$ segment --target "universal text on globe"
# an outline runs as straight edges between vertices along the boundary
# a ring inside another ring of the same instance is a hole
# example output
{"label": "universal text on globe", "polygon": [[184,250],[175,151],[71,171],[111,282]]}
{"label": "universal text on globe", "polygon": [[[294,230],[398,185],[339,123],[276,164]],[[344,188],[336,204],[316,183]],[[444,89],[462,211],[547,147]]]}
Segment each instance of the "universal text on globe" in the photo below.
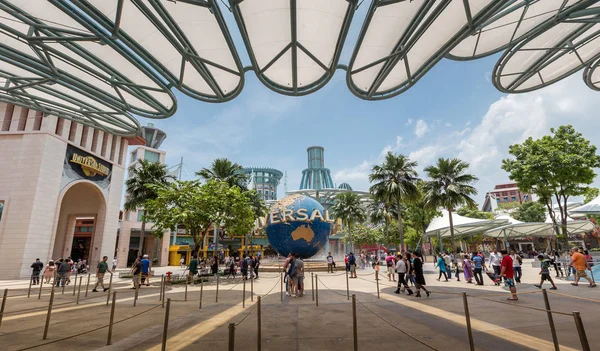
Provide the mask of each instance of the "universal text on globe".
{"label": "universal text on globe", "polygon": [[271,212],[265,217],[260,217],[258,221],[259,227],[264,227],[270,224],[293,222],[297,221],[302,222],[312,222],[317,219],[323,222],[334,223],[335,221],[330,218],[328,209],[321,211],[318,209],[314,209],[309,216],[308,210],[304,208],[301,208],[295,211],[288,209],[284,209],[282,212],[278,209]]}

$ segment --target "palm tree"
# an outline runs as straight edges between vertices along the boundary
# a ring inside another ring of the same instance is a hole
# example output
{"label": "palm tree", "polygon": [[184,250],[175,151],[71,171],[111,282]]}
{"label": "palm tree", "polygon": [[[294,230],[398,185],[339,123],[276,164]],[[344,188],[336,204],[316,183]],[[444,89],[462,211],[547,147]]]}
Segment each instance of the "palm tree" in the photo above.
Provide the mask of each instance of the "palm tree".
{"label": "palm tree", "polygon": [[378,201],[374,198],[372,198],[372,201],[368,207],[368,212],[369,220],[374,224],[379,224],[383,223],[385,227],[386,243],[386,247],[389,246],[389,224],[393,218],[397,217],[397,207],[394,205],[389,205],[382,201]]}
{"label": "palm tree", "polygon": [[462,205],[475,206],[475,202],[470,196],[477,194],[477,190],[471,184],[479,179],[475,176],[466,172],[469,166],[468,163],[456,158],[451,159],[439,158],[435,166],[430,166],[424,169],[430,179],[424,186],[425,198],[425,202],[431,209],[444,208],[449,212],[450,224],[451,242],[452,250],[455,251],[455,243],[452,213],[456,208]]}
{"label": "palm tree", "polygon": [[[401,210],[403,202],[409,203],[418,197],[418,190],[416,186],[417,176],[416,168],[418,163],[411,160],[407,157],[403,155],[395,155],[388,151],[383,164],[373,166],[369,179],[374,184],[370,187],[370,191],[376,199],[388,204],[393,204]],[[400,210],[397,213],[400,241],[400,249],[404,250],[404,235],[402,219],[402,211]]]}
{"label": "palm tree", "polygon": [[226,158],[219,158],[214,160],[210,168],[204,168],[195,174],[206,180],[214,179],[224,181],[231,187],[234,186],[239,186],[243,191],[247,190],[247,182],[248,178],[245,174],[241,173],[242,166],[233,162]]}
{"label": "palm tree", "polygon": [[[157,195],[155,190],[148,185],[167,185],[170,180],[175,178],[168,173],[166,165],[158,162],[152,162],[144,160],[139,160],[139,167],[135,167],[131,168],[133,175],[125,182],[127,195],[123,208],[127,211],[136,211],[140,208],[144,207],[144,204],[149,200],[156,199]],[[146,221],[145,212],[142,219],[139,248],[139,254],[142,254],[144,238]]]}
{"label": "palm tree", "polygon": [[366,219],[366,214],[358,195],[350,191],[346,191],[336,195],[334,204],[331,208],[332,214],[334,218],[338,218],[342,220],[342,224],[347,228],[347,232],[349,233],[353,223],[362,222]]}

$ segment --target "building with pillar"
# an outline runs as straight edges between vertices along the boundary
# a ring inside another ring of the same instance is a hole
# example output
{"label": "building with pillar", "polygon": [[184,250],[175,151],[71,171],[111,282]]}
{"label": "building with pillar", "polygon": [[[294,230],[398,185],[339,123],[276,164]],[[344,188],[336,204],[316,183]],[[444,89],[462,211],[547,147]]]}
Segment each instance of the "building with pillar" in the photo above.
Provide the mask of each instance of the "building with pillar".
{"label": "building with pillar", "polygon": [[308,160],[308,166],[302,173],[302,177],[299,190],[311,189],[313,190],[328,189],[335,188],[331,177],[331,173],[329,169],[324,166],[324,148],[320,146],[312,146],[307,148]]}
{"label": "building with pillar", "polygon": [[277,189],[283,176],[283,173],[277,169],[260,167],[248,167],[250,168],[245,168],[240,171],[248,177],[248,187],[256,190],[261,197],[266,201],[272,201],[277,200],[278,194],[278,190]]}
{"label": "building with pillar", "polygon": [[[0,253],[3,263],[0,267],[0,280],[29,276],[31,272],[30,265],[39,257],[44,264],[49,260],[61,258],[86,259],[92,267],[104,256],[114,256],[124,175],[127,145],[139,143],[141,138],[125,138],[69,120],[11,104],[0,103],[0,195]],[[85,219],[85,233],[75,228],[82,226]]]}
{"label": "building with pillar", "polygon": [[[152,223],[146,223],[143,245],[143,252],[139,253],[139,248],[141,233],[141,221],[143,214],[143,208],[139,208],[135,211],[124,211],[118,234],[117,253],[118,267],[121,268],[129,266],[135,261],[135,257],[146,253],[158,265],[167,265],[170,237],[170,233],[166,232],[162,239],[158,239],[156,236],[151,234],[152,228]],[[127,178],[128,179],[133,176],[133,169],[139,167],[142,160],[153,162],[165,163],[166,156],[166,152],[159,149],[162,143],[166,138],[166,133],[150,124],[141,127],[141,134],[145,140],[145,144],[138,146],[130,151]],[[129,195],[125,193],[125,202]]]}

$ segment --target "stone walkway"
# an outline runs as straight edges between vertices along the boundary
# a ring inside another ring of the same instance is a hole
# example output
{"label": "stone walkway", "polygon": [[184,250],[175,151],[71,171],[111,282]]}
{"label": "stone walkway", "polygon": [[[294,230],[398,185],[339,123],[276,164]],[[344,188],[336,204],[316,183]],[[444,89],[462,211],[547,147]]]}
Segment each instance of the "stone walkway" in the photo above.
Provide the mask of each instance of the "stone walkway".
{"label": "stone walkway", "polygon": [[[377,298],[377,287],[372,270],[358,270],[359,279],[349,279],[349,293],[356,296],[358,344],[360,349],[373,348],[389,350],[469,350],[462,293],[467,292],[475,347],[479,350],[554,350],[542,293],[532,285],[538,282],[538,270],[525,263],[523,282],[518,286],[520,300],[516,302],[505,301],[509,294],[505,288],[496,286],[485,276],[485,287],[452,280],[447,283],[435,281],[437,275],[431,263],[425,264],[427,288],[433,291],[430,298],[394,294],[395,285],[382,275],[380,282],[380,298]],[[167,286],[167,297],[171,299],[167,345],[168,350],[226,350],[228,343],[228,323],[235,322],[235,350],[257,350],[257,296],[261,296],[262,350],[349,350],[353,349],[352,304],[346,294],[346,278],[343,271],[332,274],[317,271],[319,307],[312,298],[311,274],[307,274],[305,283],[307,295],[301,298],[281,297],[279,275],[275,273],[263,273],[253,286],[255,295],[251,301],[250,282],[246,282],[246,302],[242,308],[243,284],[240,279],[219,279],[219,299],[216,303],[216,285],[213,280],[203,285],[202,308],[199,309],[200,287],[192,284],[188,288],[186,303],[184,285]],[[26,295],[28,283],[23,281],[0,281],[0,289],[10,288],[0,332],[0,344],[3,350],[18,350],[39,346],[34,350],[160,350],[165,309],[161,307],[159,279],[154,280],[151,286],[142,288],[134,308],[134,293],[128,280],[114,278],[113,288],[117,296],[111,346],[106,346],[111,305],[106,305],[108,293],[85,293],[86,276],[83,280],[80,305],[76,305],[72,285],[55,291],[55,298],[47,340],[42,340],[51,288],[44,286],[40,300],[36,286],[29,299]],[[582,350],[572,312],[580,311],[591,349],[600,344],[600,335],[594,331],[600,329],[600,290],[581,286],[575,287],[560,279],[557,291],[548,291],[551,308],[558,313],[553,314],[561,350]],[[182,270],[176,267],[156,268],[156,274]],[[90,331],[74,338],[70,336]]]}

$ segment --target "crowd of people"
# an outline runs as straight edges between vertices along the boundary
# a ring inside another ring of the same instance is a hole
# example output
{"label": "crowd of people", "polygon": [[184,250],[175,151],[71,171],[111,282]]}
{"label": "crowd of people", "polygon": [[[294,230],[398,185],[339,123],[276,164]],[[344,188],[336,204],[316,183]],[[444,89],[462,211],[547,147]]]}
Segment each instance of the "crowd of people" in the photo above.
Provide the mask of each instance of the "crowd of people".
{"label": "crowd of people", "polygon": [[304,296],[304,261],[300,258],[298,253],[290,253],[284,262],[283,267],[285,287],[286,289],[286,295],[291,296],[294,298]]}
{"label": "crowd of people", "polygon": [[[214,275],[222,273],[224,275],[228,278],[236,278],[238,271],[239,271],[243,279],[258,279],[259,275],[259,269],[261,262],[261,257],[258,255],[248,255],[244,254],[241,258],[238,256],[227,256],[222,261],[216,257],[204,258],[199,259],[195,256],[193,256],[187,268],[188,274],[188,281],[196,283],[195,276],[198,275]],[[219,272],[219,264],[224,263],[225,268],[223,272]],[[185,266],[184,261],[181,265]]]}
{"label": "crowd of people", "polygon": [[[31,279],[32,285],[40,284],[40,276],[43,282],[41,283],[50,284],[53,278],[55,280],[51,283],[58,287],[63,287],[71,283],[71,277],[72,273],[81,274],[87,273],[89,268],[86,259],[78,259],[76,263],[70,256],[66,258],[60,258],[56,260],[50,260],[46,265],[38,258],[31,265],[32,270]],[[104,287],[103,279],[106,272],[112,274],[116,266],[117,262],[116,257],[113,261],[113,267],[112,272],[107,265],[108,257],[104,256],[102,260],[98,264],[96,268],[96,275],[97,281],[92,291],[97,293],[97,287],[101,286],[104,291],[109,290]]]}

